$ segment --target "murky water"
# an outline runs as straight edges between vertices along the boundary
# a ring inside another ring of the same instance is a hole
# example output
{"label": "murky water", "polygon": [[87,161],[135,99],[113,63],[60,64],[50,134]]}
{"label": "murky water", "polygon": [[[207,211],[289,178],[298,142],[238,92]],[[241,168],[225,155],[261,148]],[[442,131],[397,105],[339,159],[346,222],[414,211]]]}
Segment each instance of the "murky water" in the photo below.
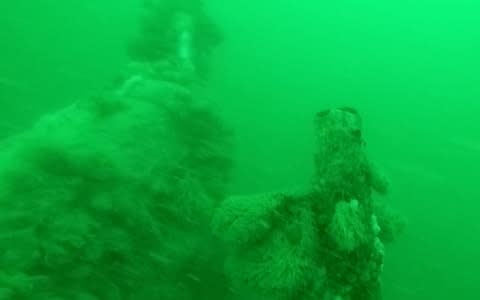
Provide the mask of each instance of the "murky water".
{"label": "murky water", "polygon": [[[234,132],[234,167],[229,189],[230,194],[260,193],[309,184],[314,171],[313,156],[315,150],[313,126],[315,113],[327,108],[349,106],[357,108],[363,117],[368,154],[388,176],[391,183],[391,193],[384,200],[403,213],[407,221],[406,230],[395,243],[387,246],[383,279],[384,299],[477,299],[480,295],[478,277],[480,245],[479,201],[480,155],[480,80],[478,75],[480,46],[480,4],[472,0],[443,1],[311,1],[255,1],[249,0],[231,1],[209,0],[206,9],[224,33],[224,42],[213,52],[209,77],[204,84],[205,92],[217,112]],[[136,33],[142,5],[136,0],[101,1],[20,0],[0,3],[0,137],[7,137],[27,129],[40,117],[103,90],[123,72],[128,61],[127,44]],[[201,279],[190,273],[189,278],[196,282]]]}

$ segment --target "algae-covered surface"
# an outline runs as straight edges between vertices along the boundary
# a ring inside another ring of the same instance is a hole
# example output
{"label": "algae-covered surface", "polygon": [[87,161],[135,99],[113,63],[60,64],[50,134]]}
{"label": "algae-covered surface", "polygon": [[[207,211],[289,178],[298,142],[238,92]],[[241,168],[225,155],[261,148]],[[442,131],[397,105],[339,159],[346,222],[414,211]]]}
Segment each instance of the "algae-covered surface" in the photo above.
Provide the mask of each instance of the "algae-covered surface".
{"label": "algae-covered surface", "polygon": [[473,0],[409,1],[352,0],[342,1],[101,0],[96,1],[22,0],[0,2],[0,225],[0,300],[131,300],[135,299],[330,300],[479,299],[478,277],[480,245],[479,205],[480,145],[478,69],[480,5]]}

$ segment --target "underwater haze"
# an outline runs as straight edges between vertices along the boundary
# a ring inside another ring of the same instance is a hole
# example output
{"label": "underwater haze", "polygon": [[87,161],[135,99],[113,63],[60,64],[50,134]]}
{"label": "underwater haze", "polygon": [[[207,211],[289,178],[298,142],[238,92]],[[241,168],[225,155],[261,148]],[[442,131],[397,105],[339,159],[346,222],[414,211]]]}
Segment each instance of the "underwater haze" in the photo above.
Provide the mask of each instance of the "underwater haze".
{"label": "underwater haze", "polygon": [[[234,133],[235,163],[230,194],[260,193],[309,184],[313,173],[314,133],[314,117],[317,112],[339,106],[355,107],[363,116],[368,153],[388,176],[391,183],[391,193],[385,200],[405,216],[407,223],[404,233],[387,248],[383,282],[384,300],[449,299],[480,299],[480,135],[480,2],[471,0],[409,0],[405,1],[355,0],[326,1],[302,0],[242,0],[234,1],[206,0],[207,12],[224,32],[224,43],[215,51],[207,85],[210,100]],[[37,118],[99,91],[115,80],[127,63],[126,45],[137,30],[142,4],[140,0],[70,0],[0,1],[0,139],[9,136],[30,126]]]}

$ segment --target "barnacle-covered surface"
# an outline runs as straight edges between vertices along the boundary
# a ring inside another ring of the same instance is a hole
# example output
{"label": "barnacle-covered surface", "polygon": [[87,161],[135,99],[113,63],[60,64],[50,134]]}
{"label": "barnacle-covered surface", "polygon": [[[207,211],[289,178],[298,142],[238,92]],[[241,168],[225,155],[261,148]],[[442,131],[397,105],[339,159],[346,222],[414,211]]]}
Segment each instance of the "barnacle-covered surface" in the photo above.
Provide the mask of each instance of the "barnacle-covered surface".
{"label": "barnacle-covered surface", "polygon": [[[385,204],[376,204],[371,196],[373,192],[386,193],[388,183],[372,166],[365,152],[360,115],[353,108],[342,108],[323,111],[316,116],[317,147],[315,157],[316,171],[311,188],[299,193],[286,192],[228,198],[218,209],[213,224],[214,231],[230,246],[227,251],[226,273],[231,279],[237,299],[271,299],[376,300],[381,299],[381,278],[384,254],[384,241],[391,241],[401,228],[399,220]],[[387,231],[383,234],[382,226],[386,226]]]}
{"label": "barnacle-covered surface", "polygon": [[193,99],[168,83],[157,82],[158,90],[152,98],[123,97],[83,101],[42,119],[30,130],[3,143],[0,153],[0,201],[2,209],[0,216],[0,299],[149,299],[160,296],[164,299],[192,299],[191,289],[181,289],[176,285],[198,285],[195,265],[197,260],[208,260],[204,245],[210,238],[206,227],[214,205],[223,198],[229,165],[228,146],[224,139],[227,135],[218,119],[205,108],[195,104]]}
{"label": "barnacle-covered surface", "polygon": [[[224,197],[231,163],[230,156],[229,134],[222,122],[192,90],[190,85],[165,74],[160,57],[134,57],[131,67],[125,73],[124,78],[99,95],[78,101],[67,108],[43,117],[30,130],[6,140],[0,145],[0,300],[41,299],[115,300],[122,299],[208,299],[221,298],[226,285],[210,291],[207,287],[223,279],[221,261],[217,258],[220,247],[210,233],[208,225],[214,208]],[[146,47],[158,47],[159,43],[150,40],[149,32],[142,32]],[[182,74],[185,65],[170,65],[169,73]],[[181,43],[176,46],[197,48],[197,44]],[[161,14],[156,5],[152,14]],[[163,30],[175,32],[171,25]],[[176,14],[177,10],[169,10],[169,14]]]}

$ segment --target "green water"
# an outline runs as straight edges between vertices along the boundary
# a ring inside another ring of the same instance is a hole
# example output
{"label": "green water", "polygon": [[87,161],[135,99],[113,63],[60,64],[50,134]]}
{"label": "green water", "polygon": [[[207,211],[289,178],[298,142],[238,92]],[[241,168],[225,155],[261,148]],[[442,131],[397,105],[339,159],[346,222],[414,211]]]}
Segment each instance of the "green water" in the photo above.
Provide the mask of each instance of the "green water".
{"label": "green water", "polygon": [[[392,190],[386,201],[402,212],[408,221],[407,229],[395,243],[387,247],[384,281],[384,298],[388,300],[403,299],[479,299],[480,239],[480,190],[478,186],[480,175],[480,82],[478,71],[480,64],[480,4],[472,0],[444,1],[419,0],[415,1],[284,1],[230,1],[209,0],[208,11],[225,33],[225,42],[214,52],[211,77],[207,84],[211,102],[235,133],[235,167],[230,193],[236,194],[264,192],[308,183],[313,173],[313,115],[322,109],[345,105],[356,107],[364,117],[368,152],[383,169],[392,182]],[[127,62],[126,45],[136,31],[141,4],[134,0],[106,1],[19,0],[14,2],[2,1],[0,5],[0,136],[6,136],[27,128],[39,117],[103,89],[117,75]]]}

